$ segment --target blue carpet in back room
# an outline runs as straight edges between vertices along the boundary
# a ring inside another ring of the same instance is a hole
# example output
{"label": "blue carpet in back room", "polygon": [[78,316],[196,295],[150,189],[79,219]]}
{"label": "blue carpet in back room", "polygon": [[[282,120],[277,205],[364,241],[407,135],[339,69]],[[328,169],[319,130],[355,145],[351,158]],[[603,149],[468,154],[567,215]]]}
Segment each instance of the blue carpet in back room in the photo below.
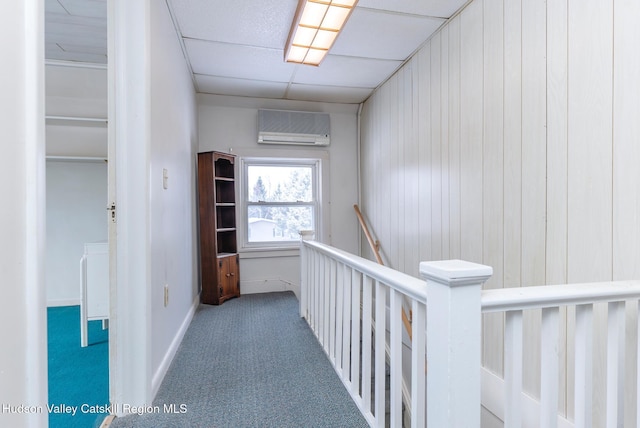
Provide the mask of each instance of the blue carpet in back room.
{"label": "blue carpet in back room", "polygon": [[[49,428],[75,427],[82,428],[98,427],[107,413],[95,413],[99,406],[106,407],[108,403],[108,330],[102,330],[102,321],[89,321],[89,346],[84,348],[80,347],[80,306],[48,307],[48,363],[49,405],[53,410],[49,415]],[[63,410],[62,406],[66,406],[64,410],[76,409],[76,414],[56,413],[56,410]]]}

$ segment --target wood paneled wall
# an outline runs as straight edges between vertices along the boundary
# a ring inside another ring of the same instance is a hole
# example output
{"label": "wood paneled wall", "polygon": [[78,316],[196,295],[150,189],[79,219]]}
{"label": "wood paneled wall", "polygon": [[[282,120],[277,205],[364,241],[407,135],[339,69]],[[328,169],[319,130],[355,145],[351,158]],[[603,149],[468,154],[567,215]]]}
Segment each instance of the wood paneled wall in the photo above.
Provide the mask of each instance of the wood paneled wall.
{"label": "wood paneled wall", "polygon": [[[379,242],[387,264],[417,277],[419,261],[458,258],[491,265],[495,273],[485,287],[507,287],[640,278],[640,54],[640,1],[630,0],[514,0],[475,0],[441,29],[434,37],[363,105],[361,134],[362,210]],[[502,372],[502,320],[500,316],[484,318],[485,346],[483,356],[486,365],[497,372]],[[525,354],[534,374],[524,384],[537,392],[534,377],[539,365],[536,345],[530,344]],[[529,338],[538,335],[534,314],[524,327]],[[572,396],[570,384],[561,398],[563,402]],[[371,256],[369,249],[363,246],[363,254]],[[635,405],[628,408],[635,419]],[[601,357],[595,352],[594,365]]]}

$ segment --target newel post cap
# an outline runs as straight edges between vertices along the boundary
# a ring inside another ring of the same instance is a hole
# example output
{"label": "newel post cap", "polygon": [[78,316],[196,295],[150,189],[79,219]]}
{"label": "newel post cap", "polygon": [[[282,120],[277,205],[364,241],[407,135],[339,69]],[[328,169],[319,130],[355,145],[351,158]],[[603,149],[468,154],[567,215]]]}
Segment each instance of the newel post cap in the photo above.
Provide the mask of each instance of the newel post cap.
{"label": "newel post cap", "polygon": [[465,285],[484,282],[492,276],[493,271],[492,267],[484,265],[461,260],[445,260],[441,261],[420,262],[420,274],[426,280],[430,280],[445,284],[449,284],[450,286]]}
{"label": "newel post cap", "polygon": [[301,240],[305,241],[312,240],[314,239],[315,231],[313,230],[300,230],[299,233]]}

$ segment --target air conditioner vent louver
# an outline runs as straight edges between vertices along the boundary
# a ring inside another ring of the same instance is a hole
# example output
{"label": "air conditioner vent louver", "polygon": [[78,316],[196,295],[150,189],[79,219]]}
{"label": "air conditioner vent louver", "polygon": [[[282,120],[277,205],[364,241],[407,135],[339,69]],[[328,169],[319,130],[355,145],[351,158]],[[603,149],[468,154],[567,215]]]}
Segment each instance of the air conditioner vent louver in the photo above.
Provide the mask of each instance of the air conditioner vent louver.
{"label": "air conditioner vent louver", "polygon": [[329,114],[323,113],[297,112],[277,110],[258,110],[258,143],[265,144],[286,144],[309,145],[318,145],[325,146],[330,143],[330,119]]}

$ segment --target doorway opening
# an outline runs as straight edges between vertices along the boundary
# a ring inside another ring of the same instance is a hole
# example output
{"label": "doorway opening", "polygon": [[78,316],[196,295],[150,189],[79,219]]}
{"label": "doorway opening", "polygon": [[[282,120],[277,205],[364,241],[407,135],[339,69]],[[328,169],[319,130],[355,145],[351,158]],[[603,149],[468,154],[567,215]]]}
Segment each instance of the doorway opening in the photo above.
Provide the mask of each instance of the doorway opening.
{"label": "doorway opening", "polygon": [[49,427],[97,426],[110,412],[109,337],[108,323],[110,303],[108,232],[108,186],[110,173],[108,141],[107,0],[80,2],[68,0],[45,0],[45,16],[46,186],[46,285],[47,308]]}

